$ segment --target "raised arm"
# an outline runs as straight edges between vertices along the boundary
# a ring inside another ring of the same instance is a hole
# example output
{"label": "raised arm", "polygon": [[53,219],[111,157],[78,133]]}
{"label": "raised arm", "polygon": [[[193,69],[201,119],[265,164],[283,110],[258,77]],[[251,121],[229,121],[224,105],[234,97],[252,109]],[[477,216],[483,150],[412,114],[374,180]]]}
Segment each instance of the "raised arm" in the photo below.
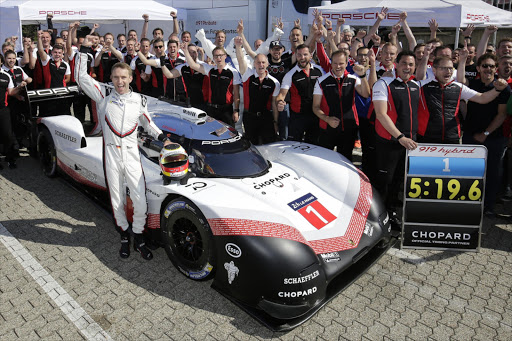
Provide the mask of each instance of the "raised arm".
{"label": "raised arm", "polygon": [[495,80],[493,84],[494,88],[490,90],[483,93],[478,93],[474,96],[469,99],[469,101],[475,102],[481,104],[486,104],[490,102],[496,98],[508,85],[508,83],[504,80],[500,78],[500,79]]}
{"label": "raised arm", "polygon": [[144,63],[142,64],[151,66],[155,67],[159,67],[158,66],[156,59],[148,59],[143,55],[144,54],[140,51],[137,52],[138,58]]}
{"label": "raised arm", "polygon": [[142,17],[144,19],[144,23],[142,29],[142,31],[140,39],[147,38],[147,35],[149,23],[149,15],[147,14],[143,14]]}
{"label": "raised arm", "polygon": [[341,41],[341,29],[344,23],[345,23],[345,19],[343,18],[338,18],[337,21],[336,34],[334,37],[335,45],[337,46]]}
{"label": "raised arm", "polygon": [[244,75],[247,70],[247,63],[246,63],[242,49],[243,40],[242,37],[235,37],[234,44],[235,44],[236,52],[236,57],[238,61],[240,74]]}
{"label": "raised arm", "polygon": [[410,27],[409,26],[406,19],[407,17],[407,11],[406,13],[405,11],[400,13],[400,19],[403,30],[408,42],[408,46],[409,50],[413,51],[417,43],[415,38]]}
{"label": "raised arm", "polygon": [[[279,18],[278,21],[274,28],[273,34],[265,40],[255,52],[257,56],[257,54],[262,54],[267,55],[269,52],[269,47],[271,42],[273,41],[280,40],[284,33],[283,30],[283,24],[282,22]],[[247,48],[246,51],[247,53]]]}
{"label": "raised arm", "polygon": [[435,39],[437,35],[438,24],[436,20],[433,18],[429,20],[428,23],[430,30],[431,34],[430,35],[430,40]]}
{"label": "raised arm", "polygon": [[178,78],[181,76],[180,72],[175,68],[171,70],[170,70],[165,66],[167,65],[162,65],[161,69],[165,77],[169,79]]}
{"label": "raised arm", "polygon": [[376,70],[376,56],[373,49],[371,48],[370,48],[368,53],[369,63],[369,69],[368,80],[369,88],[372,89],[374,84],[378,80]]}
{"label": "raised arm", "polygon": [[372,27],[370,29],[367,35],[363,38],[363,42],[364,46],[368,46],[369,41],[371,40],[373,35],[376,34],[381,23],[386,17],[388,11],[388,7],[382,7],[380,12],[377,17],[376,21]]}
{"label": "raised arm", "polygon": [[183,42],[181,44],[180,42],[180,47],[184,53],[187,62],[191,69],[206,75],[207,74],[203,66],[204,65],[199,64],[195,61],[193,59],[190,54],[188,50],[188,44]]}
{"label": "raised arm", "polygon": [[204,29],[200,29],[196,34],[195,37],[201,42],[201,46],[208,57],[213,60],[213,50],[216,46],[211,41],[206,38],[205,34]]}
{"label": "raised arm", "polygon": [[426,77],[426,73],[428,66],[428,62],[430,54],[433,53],[433,48],[432,44],[427,44],[425,47],[424,54],[422,58],[419,62],[417,66],[415,76],[417,80],[424,80]]}
{"label": "raised arm", "polygon": [[357,64],[353,66],[353,69],[356,74],[360,79],[360,84],[356,85],[356,87],[355,88],[359,95],[365,98],[368,98],[370,94],[370,90],[368,81],[366,78],[366,70],[364,66],[362,65]]}
{"label": "raised arm", "polygon": [[468,81],[465,77],[465,73],[466,61],[469,54],[469,52],[467,48],[467,43],[464,43],[464,48],[459,51],[459,61],[457,71],[457,81],[465,85],[468,85]]}
{"label": "raised arm", "polygon": [[[243,19],[240,19],[237,26],[237,32],[239,36],[242,40],[242,44],[244,49],[248,56],[249,56],[253,59],[256,57],[257,53],[253,51],[244,34],[244,28]],[[237,60],[238,58],[238,51],[237,53]]]}
{"label": "raised arm", "polygon": [[[98,82],[91,77],[87,72],[87,67],[88,57],[86,53],[79,52],[75,61],[75,77],[76,81],[81,88],[90,98],[96,102],[100,102],[105,96],[105,90],[103,86]],[[92,46],[92,41],[93,37],[88,34],[84,40],[80,49],[84,51],[86,47]]]}
{"label": "raised arm", "polygon": [[68,38],[66,42],[66,49],[69,61],[73,57],[72,42],[76,39],[76,35],[77,27],[79,26],[79,22],[73,22],[75,23],[70,23],[68,29]]}
{"label": "raised arm", "polygon": [[173,34],[179,35],[179,24],[176,11],[175,13],[174,11],[170,12],[170,16],[172,17],[173,23]]}
{"label": "raised arm", "polygon": [[477,47],[476,53],[476,57],[477,59],[482,55],[485,53],[489,41],[489,37],[499,29],[496,25],[490,25],[486,27],[484,31]]}
{"label": "raised arm", "polygon": [[37,35],[38,33],[38,38],[37,47],[38,51],[37,52],[39,56],[42,61],[46,61],[48,58],[48,56],[44,50],[42,43],[42,38],[43,32],[42,30],[38,30]]}
{"label": "raised arm", "polygon": [[392,30],[390,34],[389,35],[389,39],[390,43],[391,43],[397,47],[397,53],[400,53],[402,49],[402,48],[398,43],[397,35],[401,28],[400,20],[398,23],[392,26]]}

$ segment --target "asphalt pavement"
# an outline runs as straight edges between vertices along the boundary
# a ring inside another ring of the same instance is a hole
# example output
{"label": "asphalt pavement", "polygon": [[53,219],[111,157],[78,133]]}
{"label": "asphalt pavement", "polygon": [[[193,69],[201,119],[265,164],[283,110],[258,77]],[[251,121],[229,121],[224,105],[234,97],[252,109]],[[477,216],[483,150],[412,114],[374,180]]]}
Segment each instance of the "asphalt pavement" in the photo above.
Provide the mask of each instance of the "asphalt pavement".
{"label": "asphalt pavement", "polygon": [[[303,340],[512,340],[512,222],[509,215],[484,220],[480,252],[434,251],[394,248],[352,285],[319,311],[311,320],[289,332],[277,333],[268,330],[210,287],[212,281],[196,282],[187,279],[173,267],[163,249],[156,250],[152,261],[146,261],[133,252],[126,261],[118,257],[119,239],[108,213],[61,178],[50,179],[43,176],[37,160],[25,155],[18,162],[18,169],[2,169],[0,175],[0,340],[229,340],[268,339]],[[498,205],[497,212],[505,215],[512,213],[512,202]]]}

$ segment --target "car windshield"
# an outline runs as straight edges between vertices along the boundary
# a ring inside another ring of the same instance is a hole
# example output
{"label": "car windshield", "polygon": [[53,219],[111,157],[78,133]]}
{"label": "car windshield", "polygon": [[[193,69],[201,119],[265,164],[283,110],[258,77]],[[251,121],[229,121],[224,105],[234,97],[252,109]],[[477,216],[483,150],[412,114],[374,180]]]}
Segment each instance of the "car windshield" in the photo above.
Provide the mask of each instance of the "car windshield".
{"label": "car windshield", "polygon": [[220,140],[208,141],[192,140],[190,148],[190,156],[192,156],[191,165],[192,170],[197,176],[210,177],[234,177],[238,178],[258,176],[268,171],[269,164],[258,151],[247,139],[238,136],[229,140]]}

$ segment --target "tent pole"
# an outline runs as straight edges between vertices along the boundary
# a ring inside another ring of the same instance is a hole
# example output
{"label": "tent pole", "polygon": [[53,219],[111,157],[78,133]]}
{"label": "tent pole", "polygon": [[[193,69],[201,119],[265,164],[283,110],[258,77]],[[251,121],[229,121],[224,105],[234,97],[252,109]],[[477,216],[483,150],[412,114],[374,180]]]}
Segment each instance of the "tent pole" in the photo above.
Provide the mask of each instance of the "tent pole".
{"label": "tent pole", "polygon": [[455,36],[454,49],[458,48],[459,40],[460,31],[460,27],[457,27],[456,29]]}
{"label": "tent pole", "polygon": [[497,36],[497,32],[496,30],[493,34],[493,41],[492,41],[494,46],[496,47],[494,48],[497,48],[496,45]]}

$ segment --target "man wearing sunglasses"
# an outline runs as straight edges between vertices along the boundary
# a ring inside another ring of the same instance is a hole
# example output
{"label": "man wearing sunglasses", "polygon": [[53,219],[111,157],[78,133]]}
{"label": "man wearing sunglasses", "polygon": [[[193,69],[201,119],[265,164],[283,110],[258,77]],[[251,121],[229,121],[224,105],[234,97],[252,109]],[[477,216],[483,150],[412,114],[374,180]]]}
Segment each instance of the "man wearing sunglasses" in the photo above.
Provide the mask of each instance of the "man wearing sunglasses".
{"label": "man wearing sunglasses", "polygon": [[[482,144],[486,146],[488,151],[487,162],[486,183],[484,205],[484,213],[489,216],[494,216],[494,208],[500,182],[500,166],[506,140],[501,127],[507,116],[506,109],[507,102],[510,96],[511,89],[505,80],[496,77],[496,73],[498,64],[498,58],[493,54],[484,54],[477,59],[477,68],[480,78],[464,82],[472,89],[479,92],[494,93],[492,101],[486,102],[469,102],[467,108],[467,114],[464,123],[464,134],[462,140],[464,144]],[[464,49],[461,54],[467,53]]]}

